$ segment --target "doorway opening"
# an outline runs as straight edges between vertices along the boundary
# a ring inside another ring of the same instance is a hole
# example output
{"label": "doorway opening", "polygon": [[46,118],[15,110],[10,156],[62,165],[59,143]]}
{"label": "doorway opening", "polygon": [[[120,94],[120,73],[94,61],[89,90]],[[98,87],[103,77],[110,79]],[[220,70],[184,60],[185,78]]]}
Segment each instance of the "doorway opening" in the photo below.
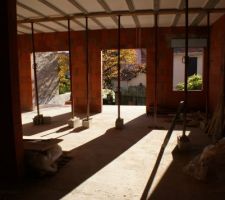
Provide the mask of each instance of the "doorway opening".
{"label": "doorway opening", "polygon": [[[120,57],[121,63],[120,79],[121,97],[121,105],[146,105],[146,49],[142,49],[121,49]],[[103,105],[117,105],[117,92],[118,86],[117,75],[118,77],[117,62],[118,59],[117,54],[117,50],[113,49],[108,50],[102,50],[101,54],[102,66],[102,97]]]}
{"label": "doorway opening", "polygon": [[[54,52],[35,52],[36,59],[37,69],[36,67],[37,75],[37,82],[39,102],[39,105],[62,105],[69,104],[71,95],[70,86],[71,82],[70,78],[69,61],[69,51],[56,51]],[[33,97],[33,105],[36,105],[36,100],[34,94]],[[33,95],[35,92],[35,86],[33,80]],[[34,73],[32,68],[32,77],[34,81]],[[31,61],[33,61],[32,56],[33,56],[31,53]],[[33,67],[33,62],[32,65]]]}

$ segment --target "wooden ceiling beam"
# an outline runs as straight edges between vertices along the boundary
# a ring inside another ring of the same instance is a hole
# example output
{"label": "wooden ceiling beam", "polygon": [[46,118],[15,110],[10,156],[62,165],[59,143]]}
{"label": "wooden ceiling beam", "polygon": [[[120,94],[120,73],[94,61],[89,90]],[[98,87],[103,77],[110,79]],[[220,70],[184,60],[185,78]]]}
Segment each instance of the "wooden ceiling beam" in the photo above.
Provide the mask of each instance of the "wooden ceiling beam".
{"label": "wooden ceiling beam", "polygon": [[[115,17],[119,15],[123,16],[138,15],[152,15],[157,14],[162,15],[175,14],[179,13],[182,14],[186,11],[183,9],[161,9],[157,11],[150,9],[146,10],[136,10],[132,12],[125,10],[127,11],[112,11],[111,13],[103,12],[94,12],[86,14],[75,14],[68,16],[69,15],[64,16],[54,17],[47,17],[27,19],[21,20],[17,20],[17,23],[22,23],[39,22],[43,22],[52,21],[56,22],[57,21],[61,21],[70,19],[81,18],[90,17],[88,18],[95,17]],[[189,8],[189,13],[214,13],[225,13],[225,8],[215,8],[211,9],[199,8]]]}
{"label": "wooden ceiling beam", "polygon": [[[83,14],[88,15],[88,11],[75,0],[68,0],[70,3],[83,13]],[[91,19],[100,27],[103,29],[106,29],[106,27],[98,20],[94,17],[91,17],[93,18],[89,18]],[[85,29],[85,26],[84,27]]]}
{"label": "wooden ceiling beam", "polygon": [[[178,13],[175,15],[175,17],[173,21],[172,26],[177,26],[178,22],[179,22],[181,15],[182,14]],[[185,0],[180,0],[179,9],[184,9],[185,5]]]}
{"label": "wooden ceiling beam", "polygon": [[[136,10],[134,5],[133,0],[126,0],[126,2],[128,6],[130,12],[134,12]],[[137,28],[141,27],[138,17],[136,15],[132,15],[133,20]]]}
{"label": "wooden ceiling beam", "polygon": [[[17,1],[17,6],[19,6],[26,10],[27,10],[40,16],[42,17],[40,18],[43,18],[48,19],[49,17],[38,11],[28,6]],[[64,24],[61,23],[56,20],[45,20],[48,21],[52,21],[56,24],[62,27],[67,28]]]}
{"label": "wooden ceiling beam", "polygon": [[113,12],[112,11],[108,5],[105,1],[106,0],[97,0],[98,2],[102,7],[105,11],[105,13],[107,13],[109,17],[111,17],[114,22],[116,25],[117,27],[118,25],[118,21],[117,16],[113,15],[111,15],[109,14]]}
{"label": "wooden ceiling beam", "polygon": [[[198,14],[198,17],[197,15],[193,21],[192,20],[191,26],[197,26],[200,22],[201,24],[201,22],[204,18],[205,16],[206,18],[207,14],[206,12],[202,12]],[[215,6],[221,1],[219,0],[208,0],[205,6],[203,7],[206,9],[211,9],[215,8]]]}

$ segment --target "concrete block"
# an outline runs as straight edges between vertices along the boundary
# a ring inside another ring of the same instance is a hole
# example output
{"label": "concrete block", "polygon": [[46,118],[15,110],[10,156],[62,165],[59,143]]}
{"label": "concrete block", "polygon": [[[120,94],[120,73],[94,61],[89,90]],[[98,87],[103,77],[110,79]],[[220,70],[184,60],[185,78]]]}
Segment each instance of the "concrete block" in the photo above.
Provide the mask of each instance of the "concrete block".
{"label": "concrete block", "polygon": [[80,119],[76,117],[72,117],[74,118],[70,118],[68,121],[68,126],[71,128],[75,128],[80,127],[81,123],[80,125]]}
{"label": "concrete block", "polygon": [[44,118],[42,114],[38,115],[36,115],[33,119],[33,124],[36,125],[40,125],[44,124]]}
{"label": "concrete block", "polygon": [[85,128],[89,128],[91,123],[91,119],[84,119],[82,122],[82,126]]}
{"label": "concrete block", "polygon": [[122,129],[124,126],[124,120],[121,118],[117,118],[115,123],[115,127],[118,129]]}
{"label": "concrete block", "polygon": [[178,136],[177,141],[178,149],[181,151],[186,151],[190,150],[191,146],[191,144],[189,138],[185,135],[181,135],[183,136]]}

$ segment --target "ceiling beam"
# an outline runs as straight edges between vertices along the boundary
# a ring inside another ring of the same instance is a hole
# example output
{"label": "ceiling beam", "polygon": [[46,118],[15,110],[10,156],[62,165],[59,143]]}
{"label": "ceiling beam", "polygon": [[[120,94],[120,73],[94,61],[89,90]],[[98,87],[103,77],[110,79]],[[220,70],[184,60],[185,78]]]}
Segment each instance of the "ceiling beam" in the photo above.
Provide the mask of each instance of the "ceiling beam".
{"label": "ceiling beam", "polygon": [[[79,10],[86,15],[88,14],[88,11],[75,0],[67,0]],[[91,19],[99,26],[103,29],[106,29],[106,27],[98,20],[94,17],[91,17],[93,18],[89,18]]]}
{"label": "ceiling beam", "polygon": [[28,34],[22,31],[18,30],[16,31],[20,34]]}
{"label": "ceiling beam", "polygon": [[[23,7],[22,8],[34,13],[42,17],[43,18],[48,19],[48,16],[47,16],[40,12],[28,6],[17,1],[17,6]],[[52,21],[58,25],[62,27],[67,28],[64,24],[61,23],[56,20],[50,20],[48,21]]]}
{"label": "ceiling beam", "polygon": [[[45,0],[37,0],[39,1],[48,7],[62,15],[64,16],[68,15],[66,13],[52,4]],[[74,19],[72,19],[72,21],[83,28],[85,28],[85,26],[81,23],[78,21]],[[66,29],[69,29],[67,28],[69,27],[65,26]],[[73,30],[72,27],[71,29]]]}
{"label": "ceiling beam", "polygon": [[[108,5],[105,1],[106,0],[97,0],[98,2],[102,7],[105,11],[105,12],[109,14],[113,12],[112,11]],[[118,20],[116,16],[110,16],[116,25],[117,27],[118,25]],[[122,29],[122,26],[121,27]]]}
{"label": "ceiling beam", "polygon": [[[207,13],[202,13],[204,12],[200,13],[199,13],[192,22],[191,25],[192,26],[197,26],[204,18],[205,16],[206,18]],[[208,0],[205,6],[203,7],[206,9],[211,9],[215,8],[215,6],[221,1],[219,0]]]}
{"label": "ceiling beam", "polygon": [[[180,19],[181,15],[179,12],[178,14],[176,14],[173,21],[172,26],[177,26],[178,23]],[[179,7],[179,9],[184,9],[185,5],[185,0],[180,0]]]}
{"label": "ceiling beam", "polygon": [[[130,12],[132,12],[136,10],[134,5],[133,0],[126,0],[126,2],[128,6]],[[137,28],[141,27],[138,17],[136,15],[132,15],[133,20]]]}
{"label": "ceiling beam", "polygon": [[[186,11],[183,9],[161,9],[156,12],[155,10],[149,9],[147,10],[136,10],[132,12],[125,10],[127,11],[112,11],[111,13],[101,12],[93,12],[86,15],[84,14],[75,14],[68,16],[69,15],[58,17],[47,17],[27,19],[21,20],[17,20],[17,23],[22,23],[39,22],[54,21],[54,22],[58,21],[71,19],[71,20],[75,18],[96,17],[110,17],[112,16],[117,17],[118,15],[125,16],[129,16],[134,14],[137,15],[153,15],[157,13],[161,15],[175,14],[179,13],[182,14]],[[214,13],[225,13],[225,8],[215,8],[211,9],[201,8],[189,8],[189,13]]]}
{"label": "ceiling beam", "polygon": [[[39,22],[36,23],[36,24],[43,27],[53,31],[56,32],[57,32],[57,30],[53,28]],[[24,16],[19,14],[16,15],[22,19],[28,19]]]}
{"label": "ceiling beam", "polygon": [[[22,24],[18,24],[18,27],[20,27],[29,31],[31,31],[31,27],[30,27],[27,25]],[[44,32],[36,28],[34,28],[34,32],[37,33],[39,33]]]}
{"label": "ceiling beam", "polygon": [[153,7],[154,5],[154,10],[157,11],[159,10],[160,6],[160,0],[154,0],[154,4]]}

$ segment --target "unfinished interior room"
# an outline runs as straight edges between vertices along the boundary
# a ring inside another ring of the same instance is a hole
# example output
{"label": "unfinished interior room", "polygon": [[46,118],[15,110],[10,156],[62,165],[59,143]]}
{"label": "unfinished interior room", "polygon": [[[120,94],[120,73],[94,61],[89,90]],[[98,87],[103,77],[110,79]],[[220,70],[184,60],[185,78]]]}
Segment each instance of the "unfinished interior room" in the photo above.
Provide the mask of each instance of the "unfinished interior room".
{"label": "unfinished interior room", "polygon": [[0,111],[1,115],[0,164],[0,200],[38,200],[42,199],[61,200],[108,200],[156,200],[173,199],[191,200],[224,199],[225,191],[225,0],[50,0],[9,0],[1,2],[1,47],[2,75],[0,79],[1,91]]}

